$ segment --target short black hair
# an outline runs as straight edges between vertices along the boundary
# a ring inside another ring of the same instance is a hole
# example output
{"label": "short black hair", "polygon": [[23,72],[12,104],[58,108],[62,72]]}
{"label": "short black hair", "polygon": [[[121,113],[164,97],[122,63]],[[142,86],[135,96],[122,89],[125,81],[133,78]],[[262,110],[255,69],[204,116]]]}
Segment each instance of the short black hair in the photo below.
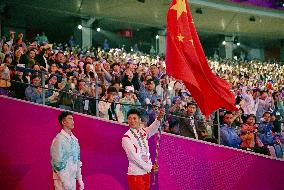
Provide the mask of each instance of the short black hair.
{"label": "short black hair", "polygon": [[39,75],[33,74],[35,75],[32,75],[30,79],[31,81],[35,79],[36,78],[37,78],[41,79]]}
{"label": "short black hair", "polygon": [[139,118],[141,118],[141,114],[139,110],[135,109],[130,109],[127,114],[127,117],[129,117],[129,115],[133,114],[138,115]]}
{"label": "short black hair", "polygon": [[112,69],[116,66],[120,66],[120,64],[118,63],[114,63],[111,65],[111,69]]}
{"label": "short black hair", "polygon": [[272,115],[271,112],[266,111],[263,113],[263,117],[265,114],[269,114],[271,116]]}
{"label": "short black hair", "polygon": [[249,119],[247,118],[252,118],[250,117],[254,118],[255,122],[256,120],[256,116],[254,114],[250,114],[246,117],[245,122]]}
{"label": "short black hair", "polygon": [[113,85],[118,84],[120,85],[122,83],[118,80],[114,80],[112,81],[111,82],[111,86],[115,86]]}
{"label": "short black hair", "polygon": [[257,89],[253,89],[253,93],[260,92],[260,89],[256,88]]}
{"label": "short black hair", "polygon": [[111,86],[107,89],[107,93],[117,92],[117,89],[115,87]]}
{"label": "short black hair", "polygon": [[233,112],[231,111],[225,111],[224,116],[226,115],[233,114]]}
{"label": "short black hair", "polygon": [[151,84],[152,80],[154,83],[154,80],[152,79],[147,79],[146,81],[146,85],[147,85]]}
{"label": "short black hair", "polygon": [[73,113],[67,111],[63,111],[63,113],[62,111],[58,117],[58,120],[60,125],[63,126],[62,123],[63,119],[67,117],[69,115],[71,115],[72,117]]}
{"label": "short black hair", "polygon": [[92,72],[89,72],[90,79],[91,78],[95,78],[94,72],[90,71]]}
{"label": "short black hair", "polygon": [[260,95],[265,94],[263,93],[267,93],[269,92],[265,90],[261,90],[263,91],[260,91]]}
{"label": "short black hair", "polygon": [[186,107],[193,106],[197,107],[197,104],[193,101],[189,102],[188,102]]}

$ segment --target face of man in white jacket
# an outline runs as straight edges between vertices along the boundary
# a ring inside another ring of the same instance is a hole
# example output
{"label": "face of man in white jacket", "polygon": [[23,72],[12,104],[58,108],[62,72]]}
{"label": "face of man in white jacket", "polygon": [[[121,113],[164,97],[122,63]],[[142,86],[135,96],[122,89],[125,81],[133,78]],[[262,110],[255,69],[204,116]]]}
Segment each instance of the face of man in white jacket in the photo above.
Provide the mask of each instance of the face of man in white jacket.
{"label": "face of man in white jacket", "polygon": [[130,114],[128,117],[128,121],[129,127],[133,129],[137,129],[141,128],[141,118],[136,114]]}
{"label": "face of man in white jacket", "polygon": [[74,123],[73,116],[71,115],[67,115],[62,121],[62,125],[64,130],[68,133],[71,132],[71,131],[74,127]]}

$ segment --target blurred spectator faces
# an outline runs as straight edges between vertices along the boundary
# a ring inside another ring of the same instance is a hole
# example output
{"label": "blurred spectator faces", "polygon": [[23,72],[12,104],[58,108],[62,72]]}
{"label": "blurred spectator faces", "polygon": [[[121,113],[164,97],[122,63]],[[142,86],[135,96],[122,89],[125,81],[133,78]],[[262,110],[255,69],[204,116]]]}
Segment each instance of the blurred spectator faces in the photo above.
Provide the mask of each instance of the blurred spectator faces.
{"label": "blurred spectator faces", "polygon": [[36,41],[32,42],[29,46],[29,49],[33,49],[37,48],[38,45]]}
{"label": "blurred spectator faces", "polygon": [[33,75],[31,78],[32,84],[35,86],[40,86],[41,84],[41,80],[39,76]]}
{"label": "blurred spectator faces", "polygon": [[226,112],[223,119],[224,123],[229,125],[233,123],[233,116],[232,112]]}
{"label": "blurred spectator faces", "polygon": [[65,54],[64,56],[63,52],[58,52],[56,55],[56,61],[60,63],[65,63],[66,61]]}
{"label": "blurred spectator faces", "polygon": [[190,115],[194,115],[196,111],[196,104],[194,103],[188,103],[187,106],[187,113]]}
{"label": "blurred spectator faces", "polygon": [[32,69],[37,70],[35,71],[40,71],[40,66],[36,64],[34,65],[33,65]]}
{"label": "blurred spectator faces", "polygon": [[57,71],[58,69],[57,65],[55,64],[57,63],[52,63],[50,67],[51,72],[53,73]]}
{"label": "blurred spectator faces", "polygon": [[89,56],[87,58],[86,56],[85,62],[88,63],[92,64],[93,63],[93,59]]}
{"label": "blurred spectator faces", "polygon": [[107,62],[103,64],[103,66],[106,71],[110,71],[110,64]]}
{"label": "blurred spectator faces", "polygon": [[23,55],[22,47],[16,47],[14,52],[14,56],[17,58],[21,57],[22,53]]}
{"label": "blurred spectator faces", "polygon": [[36,55],[36,53],[35,49],[33,49],[29,51],[29,55],[28,55],[30,59],[34,59]]}
{"label": "blurred spectator faces", "polygon": [[271,118],[271,113],[267,112],[266,111],[263,115],[263,121],[267,123],[270,122]]}
{"label": "blurred spectator faces", "polygon": [[79,81],[78,84],[78,89],[79,91],[85,89],[85,81]]}
{"label": "blurred spectator faces", "polygon": [[4,43],[6,44],[3,44],[2,49],[2,53],[7,53],[9,49],[9,48],[8,44]]}
{"label": "blurred spectator faces", "polygon": [[152,75],[153,76],[157,76],[159,74],[159,70],[157,66],[158,65],[152,64],[150,67],[150,71]]}
{"label": "blurred spectator faces", "polygon": [[148,91],[153,91],[155,89],[155,85],[153,80],[150,79],[146,81],[146,87]]}

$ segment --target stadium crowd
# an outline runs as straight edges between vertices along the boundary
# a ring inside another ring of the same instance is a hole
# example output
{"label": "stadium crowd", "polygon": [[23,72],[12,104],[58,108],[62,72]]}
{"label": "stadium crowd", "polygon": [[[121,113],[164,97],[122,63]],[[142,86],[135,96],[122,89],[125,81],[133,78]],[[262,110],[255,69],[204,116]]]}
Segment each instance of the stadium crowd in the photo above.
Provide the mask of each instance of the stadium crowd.
{"label": "stadium crowd", "polygon": [[211,142],[233,147],[264,154],[283,159],[284,141],[283,127],[284,109],[284,64],[273,62],[266,62],[255,60],[251,61],[208,59],[209,64],[213,72],[230,83],[236,98],[236,105],[240,111],[233,112],[221,109],[212,114],[209,119],[205,119],[190,94],[181,81],[175,79],[167,75],[165,62],[162,57],[141,53],[137,49],[127,53],[124,49],[110,48],[108,44],[97,48],[82,49],[70,40],[68,44],[49,44],[48,39],[45,35],[35,37],[34,41],[24,42],[22,33],[16,36],[12,31],[9,38],[2,38],[0,46],[0,94],[34,102],[92,115],[97,115],[103,118],[123,123],[127,122],[127,112],[134,107],[141,110],[145,124],[149,126],[153,121],[160,107],[166,107],[166,114],[163,124],[163,130],[170,133]]}

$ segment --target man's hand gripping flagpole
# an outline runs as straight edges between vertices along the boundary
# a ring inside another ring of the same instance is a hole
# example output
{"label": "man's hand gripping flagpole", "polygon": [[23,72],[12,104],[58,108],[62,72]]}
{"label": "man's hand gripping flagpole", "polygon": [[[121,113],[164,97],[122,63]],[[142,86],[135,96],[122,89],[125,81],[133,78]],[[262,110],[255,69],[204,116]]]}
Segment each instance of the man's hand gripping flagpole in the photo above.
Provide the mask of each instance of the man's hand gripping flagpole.
{"label": "man's hand gripping flagpole", "polygon": [[165,120],[165,108],[161,107],[161,108],[157,117],[157,121],[158,120],[160,121],[160,125],[158,129],[158,135],[156,147],[156,152],[155,161],[153,165],[152,170],[153,178],[152,185],[155,185],[156,183],[156,176],[158,172],[158,160],[160,144],[161,135],[163,123]]}

